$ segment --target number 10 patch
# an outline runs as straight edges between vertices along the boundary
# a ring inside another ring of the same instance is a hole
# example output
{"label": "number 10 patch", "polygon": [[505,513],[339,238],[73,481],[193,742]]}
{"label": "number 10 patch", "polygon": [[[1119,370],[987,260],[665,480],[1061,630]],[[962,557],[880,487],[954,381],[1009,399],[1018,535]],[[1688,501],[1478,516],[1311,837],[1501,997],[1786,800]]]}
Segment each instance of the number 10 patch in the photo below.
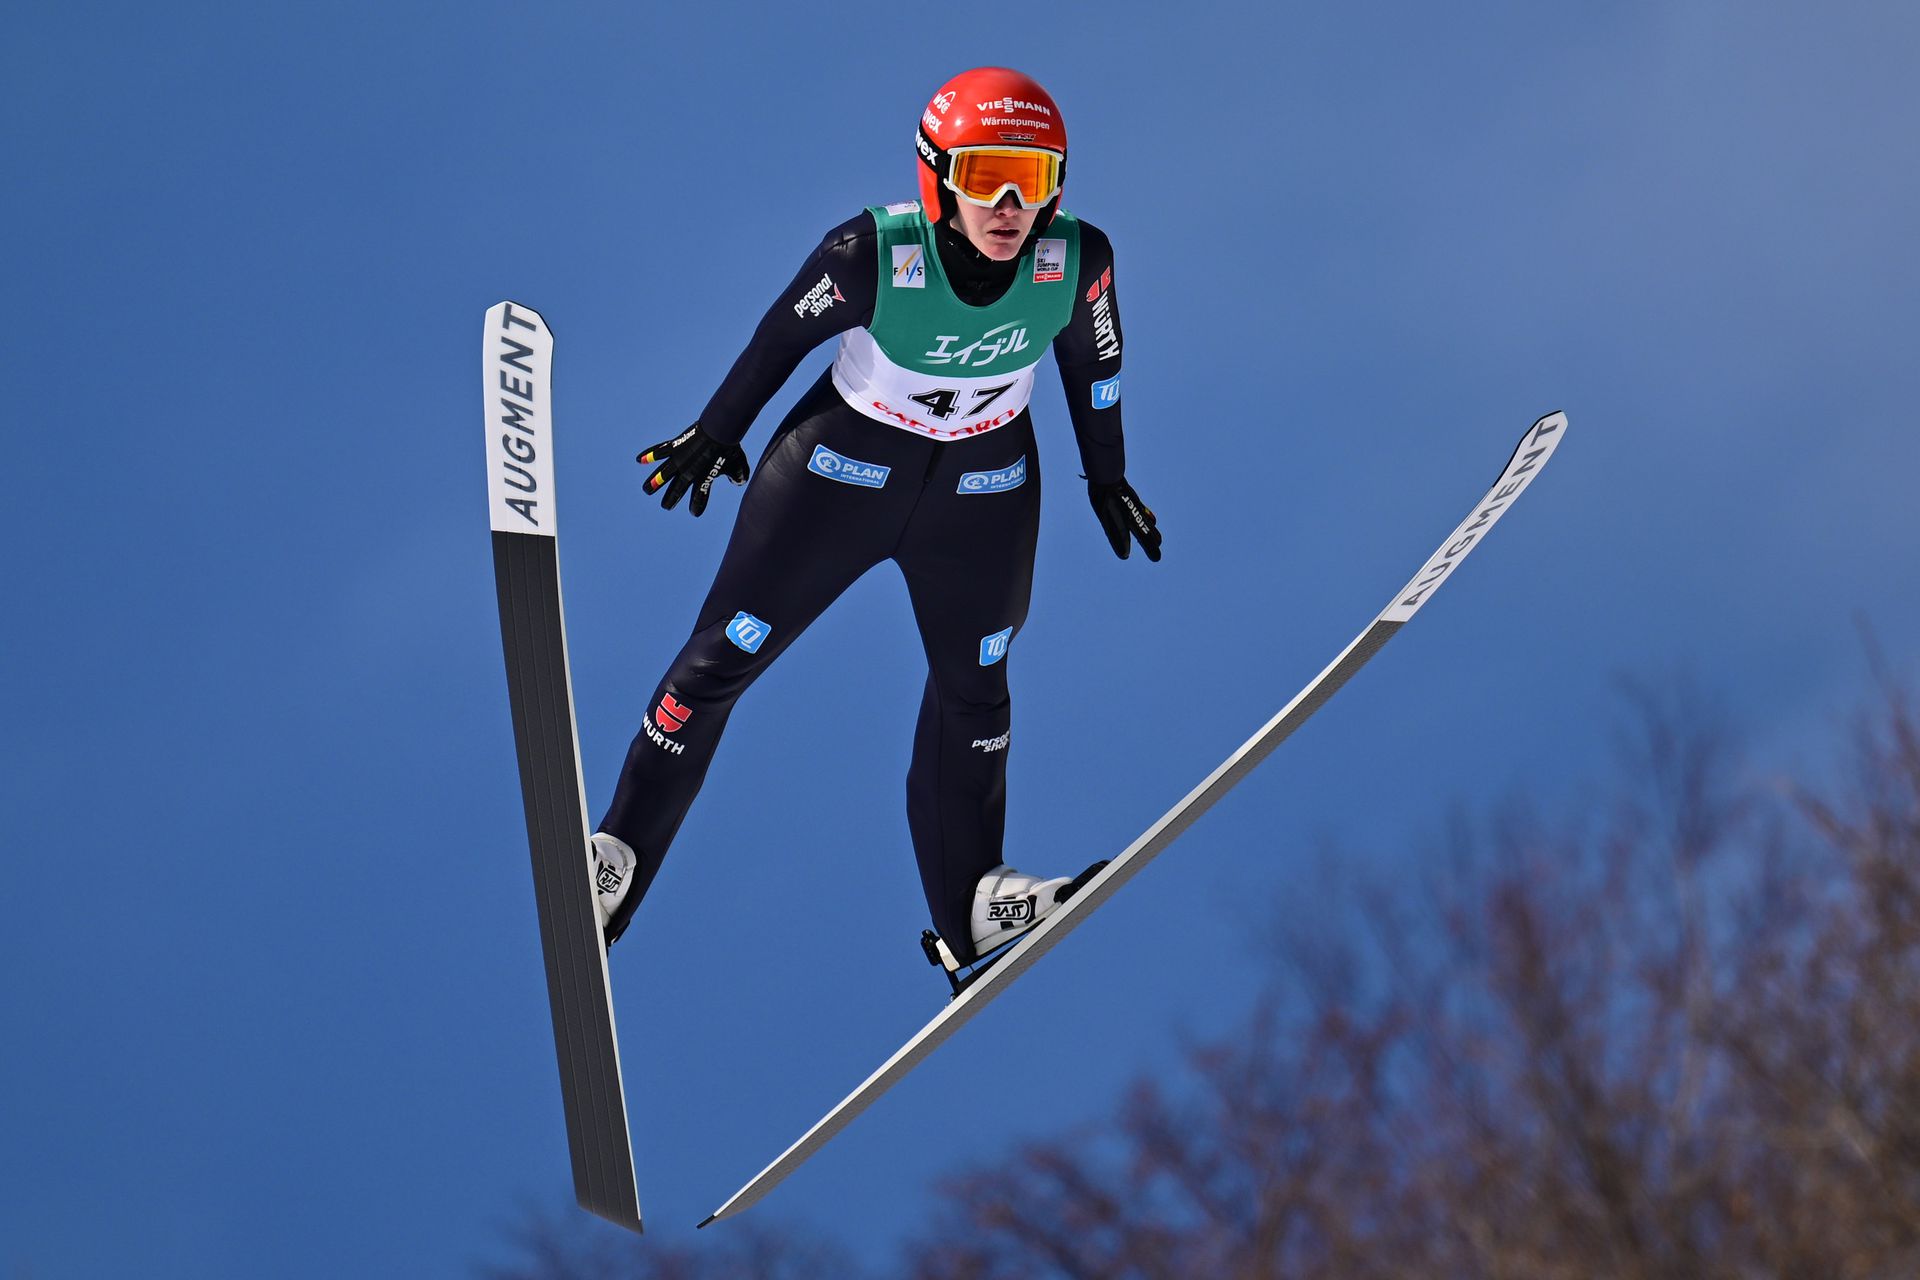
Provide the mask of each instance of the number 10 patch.
{"label": "number 10 patch", "polygon": [[745,611],[739,611],[726,629],[727,638],[739,648],[748,653],[757,653],[772,629],[768,623]]}
{"label": "number 10 patch", "polygon": [[1005,657],[1009,647],[1013,629],[1010,627],[982,638],[979,659],[981,666],[991,666]]}

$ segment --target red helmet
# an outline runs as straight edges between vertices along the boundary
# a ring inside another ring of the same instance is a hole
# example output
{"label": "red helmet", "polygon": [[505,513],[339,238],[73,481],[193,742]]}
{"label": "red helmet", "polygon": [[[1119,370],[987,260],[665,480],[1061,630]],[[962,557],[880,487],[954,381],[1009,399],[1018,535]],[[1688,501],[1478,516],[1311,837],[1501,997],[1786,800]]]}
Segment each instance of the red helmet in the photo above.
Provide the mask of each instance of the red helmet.
{"label": "red helmet", "polygon": [[966,198],[988,205],[1011,188],[1023,205],[1044,204],[1035,231],[1048,225],[1058,207],[1064,180],[1067,138],[1060,111],[1047,91],[1026,75],[1007,68],[983,67],[961,72],[940,88],[923,111],[917,134],[921,203],[929,218],[945,222],[956,211],[956,151],[964,179],[974,174],[960,189],[980,192]]}

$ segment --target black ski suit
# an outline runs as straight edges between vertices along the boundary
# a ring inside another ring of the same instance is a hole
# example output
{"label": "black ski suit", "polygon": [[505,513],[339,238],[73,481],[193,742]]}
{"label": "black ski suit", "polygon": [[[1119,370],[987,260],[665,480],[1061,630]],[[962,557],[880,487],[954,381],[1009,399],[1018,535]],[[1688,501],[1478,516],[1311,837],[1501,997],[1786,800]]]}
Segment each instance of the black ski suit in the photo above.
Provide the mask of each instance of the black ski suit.
{"label": "black ski suit", "polygon": [[[908,821],[933,925],[963,965],[975,958],[968,922],[976,883],[1002,859],[1010,707],[1006,654],[1027,613],[1042,489],[1031,420],[1025,409],[1003,427],[947,442],[880,423],[850,408],[824,372],[778,427],[746,489],[724,557],[689,638],[654,693],[600,828],[634,848],[639,864],[621,915],[629,917],[654,876],[704,777],[733,706],[743,692],[827,606],[868,569],[891,558],[905,578],[929,667],[907,780]],[[737,442],[802,358],[825,338],[871,323],[881,276],[873,217],[864,212],[828,233],[772,307],[698,420],[702,430],[724,442]],[[1099,484],[1119,481],[1125,468],[1120,409],[1111,390],[1097,409],[1095,383],[1113,387],[1122,362],[1110,243],[1104,234],[1082,221],[1079,277],[1070,321],[1053,342],[1086,476]],[[943,227],[935,233],[943,269],[959,300],[978,307],[1004,294],[1022,260],[996,264]],[[835,459],[864,464],[864,482],[847,482]]]}

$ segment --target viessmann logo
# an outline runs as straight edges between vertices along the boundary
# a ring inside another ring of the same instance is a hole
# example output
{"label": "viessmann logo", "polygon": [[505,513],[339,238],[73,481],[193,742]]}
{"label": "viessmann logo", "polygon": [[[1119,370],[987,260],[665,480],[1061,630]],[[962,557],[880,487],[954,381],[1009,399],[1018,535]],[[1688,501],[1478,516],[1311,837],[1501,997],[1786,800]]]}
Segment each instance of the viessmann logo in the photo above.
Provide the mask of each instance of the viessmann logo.
{"label": "viessmann logo", "polygon": [[1004,112],[1027,111],[1049,117],[1053,114],[1050,108],[1037,103],[1006,97],[976,104],[976,110],[983,114],[990,112]]}

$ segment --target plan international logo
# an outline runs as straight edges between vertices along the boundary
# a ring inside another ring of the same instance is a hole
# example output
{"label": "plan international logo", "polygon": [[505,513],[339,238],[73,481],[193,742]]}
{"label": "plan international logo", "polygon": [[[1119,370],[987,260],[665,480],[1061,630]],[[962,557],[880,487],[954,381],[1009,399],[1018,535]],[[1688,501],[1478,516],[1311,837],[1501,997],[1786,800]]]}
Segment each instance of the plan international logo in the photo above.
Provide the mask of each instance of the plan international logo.
{"label": "plan international logo", "polygon": [[836,453],[823,445],[816,445],[808,465],[809,472],[843,483],[877,489],[883,487],[890,473],[890,468],[860,461]]}
{"label": "plan international logo", "polygon": [[961,475],[956,491],[961,494],[981,494],[1005,492],[1020,487],[1025,481],[1027,473],[1027,461],[1024,455],[1008,467],[993,471],[972,472]]}

